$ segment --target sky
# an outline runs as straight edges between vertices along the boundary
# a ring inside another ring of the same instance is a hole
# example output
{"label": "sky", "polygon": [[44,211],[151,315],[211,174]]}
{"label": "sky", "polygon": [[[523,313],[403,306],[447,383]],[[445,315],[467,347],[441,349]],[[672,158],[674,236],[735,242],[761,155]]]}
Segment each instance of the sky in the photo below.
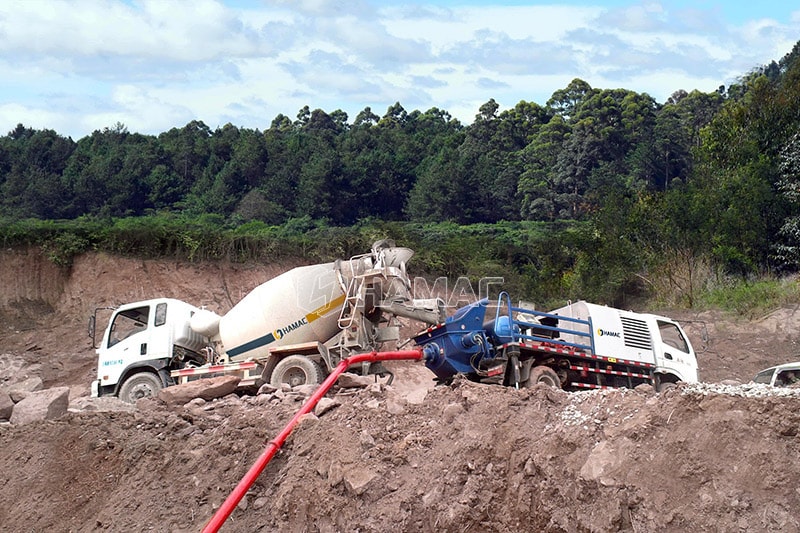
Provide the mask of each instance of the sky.
{"label": "sky", "polygon": [[36,129],[50,129],[75,140],[121,123],[131,132],[156,135],[199,119],[213,130],[227,124],[264,131],[280,113],[294,120],[302,108],[346,111],[350,124],[367,106],[379,117],[398,101],[407,112],[437,108],[470,125],[482,104],[494,99],[504,111],[523,101],[545,105],[553,93],[578,78],[599,89],[621,88],[648,94],[662,104],[677,90],[711,92],[762,65],[782,59],[800,39],[800,8],[787,0],[676,0],[672,1],[584,0],[521,1],[509,0],[190,0],[1,0],[0,15],[0,136],[20,125]]}

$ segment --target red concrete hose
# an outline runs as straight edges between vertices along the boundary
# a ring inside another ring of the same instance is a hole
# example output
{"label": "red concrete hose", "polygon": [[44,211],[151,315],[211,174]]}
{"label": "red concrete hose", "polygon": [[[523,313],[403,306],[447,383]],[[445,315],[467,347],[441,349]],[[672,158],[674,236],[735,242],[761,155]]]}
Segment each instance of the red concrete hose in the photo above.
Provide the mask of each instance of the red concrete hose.
{"label": "red concrete hose", "polygon": [[291,433],[296,425],[303,416],[312,411],[321,398],[329,391],[340,375],[352,365],[364,362],[374,362],[394,360],[421,360],[423,356],[423,350],[414,350],[379,352],[373,352],[355,355],[341,361],[337,366],[305,403],[276,438],[269,442],[263,452],[216,512],[203,528],[202,533],[217,532],[233,511]]}

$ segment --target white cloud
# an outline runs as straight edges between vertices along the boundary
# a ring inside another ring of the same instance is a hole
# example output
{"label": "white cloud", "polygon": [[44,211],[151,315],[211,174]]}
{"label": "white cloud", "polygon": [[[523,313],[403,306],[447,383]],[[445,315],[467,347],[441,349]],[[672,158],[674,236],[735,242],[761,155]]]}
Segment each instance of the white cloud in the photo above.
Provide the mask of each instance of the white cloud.
{"label": "white cloud", "polygon": [[646,0],[608,9],[601,0],[584,6],[560,5],[442,7],[425,4],[389,4],[359,0],[255,0],[242,7],[217,0],[66,0],[0,2],[0,118],[0,129],[9,130],[19,123],[78,137],[123,121],[131,131],[158,133],[197,119],[213,128],[231,122],[238,126],[266,128],[278,113],[293,117],[300,108],[343,109],[352,118],[369,105],[377,115],[398,101],[408,110],[437,107],[468,124],[491,97],[507,109],[523,99],[544,104],[551,94],[578,77],[599,88],[623,88],[648,93],[661,102],[676,90],[711,90],[760,65],[780,58],[791,50],[800,32],[800,10],[785,18],[764,14],[736,24],[726,22],[723,8],[673,8],[666,2]]}

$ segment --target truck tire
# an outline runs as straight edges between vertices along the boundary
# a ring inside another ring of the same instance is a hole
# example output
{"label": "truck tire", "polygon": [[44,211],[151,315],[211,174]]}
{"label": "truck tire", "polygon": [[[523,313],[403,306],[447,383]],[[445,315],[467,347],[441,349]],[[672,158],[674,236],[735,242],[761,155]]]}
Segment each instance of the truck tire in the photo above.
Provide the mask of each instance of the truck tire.
{"label": "truck tire", "polygon": [[534,386],[539,383],[542,383],[557,389],[561,389],[561,382],[556,372],[549,367],[542,365],[531,368],[529,379],[523,384],[524,387],[529,388]]}
{"label": "truck tire", "polygon": [[677,384],[673,382],[659,382],[657,392],[662,393],[673,390],[677,388]]}
{"label": "truck tire", "polygon": [[290,355],[279,361],[272,372],[270,380],[270,384],[274,387],[279,388],[285,383],[293,387],[305,384],[318,384],[322,382],[324,374],[322,369],[318,363],[302,355]]}
{"label": "truck tire", "polygon": [[122,400],[128,403],[135,404],[137,400],[144,398],[156,396],[163,387],[161,380],[158,376],[150,372],[139,372],[130,376],[125,380],[120,388],[118,397]]}

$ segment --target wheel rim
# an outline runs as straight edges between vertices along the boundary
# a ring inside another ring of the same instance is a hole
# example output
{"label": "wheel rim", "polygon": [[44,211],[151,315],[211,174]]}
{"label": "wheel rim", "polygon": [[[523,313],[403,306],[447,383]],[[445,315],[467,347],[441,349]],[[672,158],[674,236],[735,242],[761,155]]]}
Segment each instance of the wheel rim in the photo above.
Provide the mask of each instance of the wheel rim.
{"label": "wheel rim", "polygon": [[539,377],[538,382],[541,383],[545,384],[552,387],[556,387],[556,384],[554,380],[548,375],[543,375]]}
{"label": "wheel rim", "polygon": [[149,384],[145,383],[139,383],[132,387],[129,396],[134,400],[138,400],[144,398],[155,396],[155,392]]}
{"label": "wheel rim", "polygon": [[305,384],[307,380],[305,372],[301,369],[297,367],[294,367],[289,369],[285,372],[283,377],[282,382],[286,383],[293,387]]}

